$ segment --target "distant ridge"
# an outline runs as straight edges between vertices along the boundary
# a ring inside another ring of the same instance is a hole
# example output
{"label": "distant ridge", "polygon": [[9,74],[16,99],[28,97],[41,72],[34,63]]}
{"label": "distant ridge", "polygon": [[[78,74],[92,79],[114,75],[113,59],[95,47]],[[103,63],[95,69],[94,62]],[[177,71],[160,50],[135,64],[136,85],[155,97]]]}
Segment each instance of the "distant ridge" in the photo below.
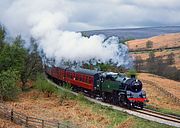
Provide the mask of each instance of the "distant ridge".
{"label": "distant ridge", "polygon": [[158,27],[152,27],[136,28],[129,28],[113,29],[97,30],[86,31],[82,31],[83,34],[87,36],[95,35],[99,34],[103,34],[107,37],[114,36],[118,36],[121,40],[130,39],[137,39],[148,38],[154,36],[156,36],[169,33],[176,33],[180,32],[180,26],[162,26]]}

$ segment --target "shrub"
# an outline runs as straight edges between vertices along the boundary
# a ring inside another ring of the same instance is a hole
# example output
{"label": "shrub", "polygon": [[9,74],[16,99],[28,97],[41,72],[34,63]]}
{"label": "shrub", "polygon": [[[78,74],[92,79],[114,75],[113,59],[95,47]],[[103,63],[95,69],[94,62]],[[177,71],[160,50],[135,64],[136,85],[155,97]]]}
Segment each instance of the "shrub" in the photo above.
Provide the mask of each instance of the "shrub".
{"label": "shrub", "polygon": [[61,106],[63,102],[67,100],[74,99],[77,97],[75,95],[71,93],[66,90],[64,90],[58,89],[57,94],[59,99],[59,103]]}
{"label": "shrub", "polygon": [[50,96],[57,91],[57,88],[52,85],[46,81],[46,79],[42,76],[44,75],[38,75],[37,79],[35,83],[35,88],[38,89],[38,90],[44,92],[42,93],[47,93],[49,98],[49,96]]}
{"label": "shrub", "polygon": [[20,90],[16,85],[17,75],[17,73],[16,72],[11,70],[6,70],[8,71],[2,71],[0,74],[0,100],[12,100],[16,99],[18,94],[19,94]]}
{"label": "shrub", "polygon": [[125,74],[129,77],[133,77],[132,76],[136,77],[137,75],[137,73],[135,69],[131,69]]}
{"label": "shrub", "polygon": [[68,90],[72,90],[72,88],[71,84],[67,83],[65,83],[64,85],[63,83],[63,88],[64,88]]}
{"label": "shrub", "polygon": [[149,40],[146,42],[146,48],[152,48],[153,46],[153,41]]}

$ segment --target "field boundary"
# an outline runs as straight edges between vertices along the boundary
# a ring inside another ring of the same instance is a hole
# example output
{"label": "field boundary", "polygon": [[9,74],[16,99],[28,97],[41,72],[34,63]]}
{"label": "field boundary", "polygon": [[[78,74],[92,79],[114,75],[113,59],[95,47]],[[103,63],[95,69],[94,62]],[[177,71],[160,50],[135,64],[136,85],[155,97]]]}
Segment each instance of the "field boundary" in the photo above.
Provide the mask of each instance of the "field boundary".
{"label": "field boundary", "polygon": [[75,126],[65,124],[58,121],[50,121],[38,118],[28,116],[24,114],[17,112],[12,109],[10,109],[6,106],[4,104],[0,103],[0,118],[4,118],[11,121],[12,122],[13,122],[20,125],[24,126],[28,128],[75,128]]}
{"label": "field boundary", "polygon": [[180,48],[180,46],[175,46],[177,47],[166,47],[168,48],[165,47],[153,49],[154,48],[147,49],[149,48],[142,48],[134,50],[135,49],[130,49],[129,52],[131,53],[138,54],[139,51],[141,53],[152,52],[150,51],[155,52],[161,52],[165,50],[173,50],[171,51],[179,50]]}

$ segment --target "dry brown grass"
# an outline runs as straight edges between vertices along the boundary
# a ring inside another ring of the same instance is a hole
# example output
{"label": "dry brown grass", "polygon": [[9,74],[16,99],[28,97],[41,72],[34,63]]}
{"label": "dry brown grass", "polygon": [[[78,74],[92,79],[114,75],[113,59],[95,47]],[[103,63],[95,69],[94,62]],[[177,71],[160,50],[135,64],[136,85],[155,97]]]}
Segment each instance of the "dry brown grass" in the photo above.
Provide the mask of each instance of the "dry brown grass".
{"label": "dry brown grass", "polygon": [[16,124],[11,122],[11,121],[0,118],[0,128],[22,128],[22,126]]}
{"label": "dry brown grass", "polygon": [[144,39],[140,39],[128,41],[128,46],[130,50],[135,50],[139,49],[143,48],[141,49],[146,49],[146,42],[148,41],[152,41],[153,43],[153,48],[151,49],[154,49],[166,47],[168,48],[169,47],[175,47],[180,46],[180,33],[174,33],[170,34],[166,34],[158,36],[155,36],[150,38]]}
{"label": "dry brown grass", "polygon": [[59,99],[55,96],[54,96],[47,98],[42,94],[39,94],[39,92],[33,91],[31,92],[21,94],[19,101],[20,102],[6,102],[6,105],[10,107],[10,108],[14,108],[15,111],[23,113],[29,116],[31,116],[44,119],[58,121],[65,121],[71,122],[76,125],[83,128],[99,128],[99,127],[103,128],[107,127],[110,123],[110,122],[106,116],[104,115],[106,114],[98,114],[94,112],[93,112],[91,108],[84,107],[79,104],[78,101],[72,100],[68,100],[59,105]]}
{"label": "dry brown grass", "polygon": [[[173,110],[180,111],[180,106],[171,99],[171,97],[168,97],[164,92],[160,91],[155,87],[150,84],[146,83],[143,83],[144,86],[143,87],[146,92],[147,92],[147,96],[149,100],[149,103],[147,104],[150,104],[158,108],[172,109]],[[142,80],[148,80],[153,82],[158,86],[159,86],[172,94],[178,98],[180,98],[180,82],[179,82],[172,80],[167,79],[159,76],[146,73],[140,73],[138,76],[139,79]]]}

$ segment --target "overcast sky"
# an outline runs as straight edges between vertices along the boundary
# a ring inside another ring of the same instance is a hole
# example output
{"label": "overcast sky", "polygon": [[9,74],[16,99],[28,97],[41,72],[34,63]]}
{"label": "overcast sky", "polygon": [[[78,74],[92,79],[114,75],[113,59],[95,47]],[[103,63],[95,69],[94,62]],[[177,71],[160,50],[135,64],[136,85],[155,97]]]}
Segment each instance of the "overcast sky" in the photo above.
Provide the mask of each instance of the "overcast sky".
{"label": "overcast sky", "polygon": [[[15,20],[16,16],[11,15],[16,15],[16,11],[20,10],[25,5],[21,4],[16,4],[22,2],[20,3],[26,2],[30,6],[34,5],[35,6],[39,6],[41,9],[41,5],[48,4],[50,3],[47,1],[53,1],[57,3],[56,7],[52,6],[52,7],[57,8],[64,8],[67,10],[68,20],[68,24],[66,24],[64,28],[68,30],[72,30],[76,31],[87,30],[113,28],[139,27],[149,26],[180,25],[180,0],[29,0],[0,0],[0,22],[8,25],[13,26],[10,24],[8,24],[9,20]],[[61,2],[56,2],[58,1],[63,1]],[[23,23],[23,19],[22,21],[21,23]]]}

